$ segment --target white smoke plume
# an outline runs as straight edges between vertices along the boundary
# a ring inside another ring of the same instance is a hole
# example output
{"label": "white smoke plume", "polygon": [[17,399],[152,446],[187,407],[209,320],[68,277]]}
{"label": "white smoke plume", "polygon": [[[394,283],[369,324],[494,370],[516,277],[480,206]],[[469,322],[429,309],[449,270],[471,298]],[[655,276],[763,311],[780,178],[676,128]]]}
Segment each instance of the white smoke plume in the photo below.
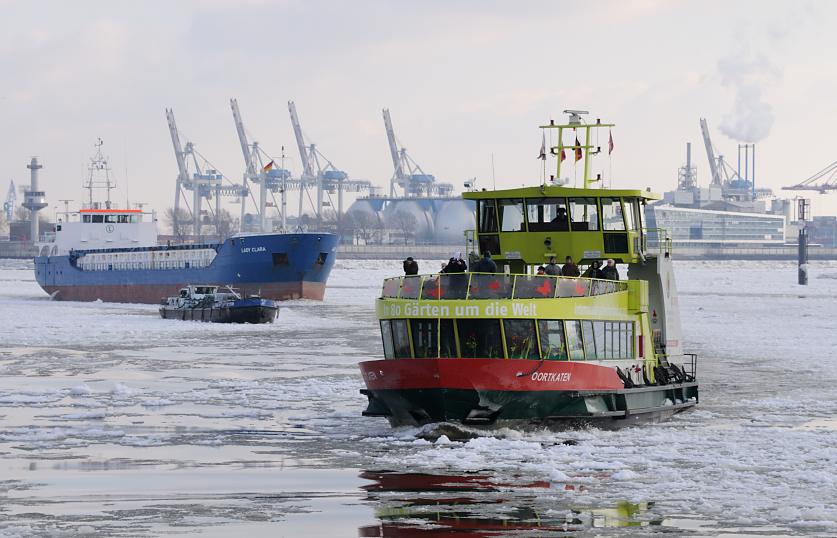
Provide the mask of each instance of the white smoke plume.
{"label": "white smoke plume", "polygon": [[738,25],[734,34],[736,43],[732,48],[732,55],[718,60],[717,69],[722,85],[732,90],[734,96],[731,110],[724,115],[719,127],[726,136],[743,143],[755,143],[767,137],[775,120],[773,109],[766,97],[770,88],[783,77],[781,62],[787,58],[783,56],[783,46],[788,39],[808,24],[817,20],[817,11],[811,2],[797,4],[784,16],[766,24],[752,25],[744,23]]}
{"label": "white smoke plume", "polygon": [[720,129],[724,134],[737,141],[747,143],[754,143],[763,139],[769,134],[775,119],[772,107],[764,97],[765,89],[782,76],[781,70],[763,55],[751,56],[742,56],[720,60],[718,66],[722,84],[733,89],[735,95],[732,109],[724,115],[720,124]]}

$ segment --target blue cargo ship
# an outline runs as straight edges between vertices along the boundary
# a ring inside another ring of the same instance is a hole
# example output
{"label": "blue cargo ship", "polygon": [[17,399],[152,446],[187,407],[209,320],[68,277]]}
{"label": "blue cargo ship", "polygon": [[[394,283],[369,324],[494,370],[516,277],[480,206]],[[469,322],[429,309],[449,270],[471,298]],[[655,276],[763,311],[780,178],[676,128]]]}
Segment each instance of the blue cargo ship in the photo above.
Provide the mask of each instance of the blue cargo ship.
{"label": "blue cargo ship", "polygon": [[335,259],[338,237],[330,233],[284,233],[240,234],[218,243],[158,245],[154,215],[137,209],[104,209],[93,203],[89,208],[82,209],[57,224],[53,240],[39,245],[40,251],[35,260],[36,280],[45,291],[58,300],[160,303],[161,299],[175,294],[190,283],[199,282],[211,285],[236,287],[243,296],[258,294],[267,299],[283,300],[300,298],[322,300],[327,280]]}

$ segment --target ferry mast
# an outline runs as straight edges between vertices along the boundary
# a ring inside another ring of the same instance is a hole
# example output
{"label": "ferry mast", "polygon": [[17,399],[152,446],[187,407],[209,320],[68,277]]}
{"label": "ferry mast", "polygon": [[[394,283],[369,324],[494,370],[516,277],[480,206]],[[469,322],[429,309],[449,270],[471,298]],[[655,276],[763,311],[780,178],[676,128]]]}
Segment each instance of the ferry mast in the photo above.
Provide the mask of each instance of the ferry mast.
{"label": "ferry mast", "polygon": [[[571,150],[575,152],[575,161],[584,159],[583,178],[583,188],[590,188],[592,183],[601,181],[601,177],[590,179],[590,172],[591,156],[601,153],[601,147],[592,145],[592,129],[611,128],[616,124],[604,124],[597,118],[594,124],[583,123],[581,116],[588,114],[586,110],[563,110],[570,116],[567,124],[555,124],[553,119],[548,125],[541,125],[540,129],[558,129],[558,145],[549,148],[552,155],[558,154],[555,179],[561,180],[561,167],[565,154],[565,150]],[[563,143],[563,131],[571,129],[575,134],[580,130],[584,131],[584,143],[579,142],[577,135],[570,146]],[[580,152],[583,156],[579,157]]]}

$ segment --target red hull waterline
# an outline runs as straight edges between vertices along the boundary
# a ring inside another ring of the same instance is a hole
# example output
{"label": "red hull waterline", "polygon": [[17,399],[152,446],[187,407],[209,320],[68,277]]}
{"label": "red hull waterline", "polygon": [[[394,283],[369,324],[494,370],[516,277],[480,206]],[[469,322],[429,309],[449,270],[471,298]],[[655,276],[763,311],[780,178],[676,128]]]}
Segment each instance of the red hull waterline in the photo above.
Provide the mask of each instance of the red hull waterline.
{"label": "red hull waterline", "polygon": [[422,359],[380,360],[361,362],[360,367],[367,387],[372,390],[421,389],[460,389],[484,391],[582,391],[623,389],[624,385],[613,368],[576,362],[560,361],[480,359],[457,358],[453,359]]}
{"label": "red hull waterline", "polygon": [[[131,285],[64,286],[44,286],[43,288],[54,300],[77,301],[90,301],[101,300],[107,302],[159,304],[162,299],[175,295],[189,283],[164,285],[145,285],[141,284]],[[320,282],[308,282],[273,283],[252,283],[234,287],[243,296],[259,294],[262,298],[276,300],[288,300],[299,299],[322,300],[325,292],[325,284]]]}

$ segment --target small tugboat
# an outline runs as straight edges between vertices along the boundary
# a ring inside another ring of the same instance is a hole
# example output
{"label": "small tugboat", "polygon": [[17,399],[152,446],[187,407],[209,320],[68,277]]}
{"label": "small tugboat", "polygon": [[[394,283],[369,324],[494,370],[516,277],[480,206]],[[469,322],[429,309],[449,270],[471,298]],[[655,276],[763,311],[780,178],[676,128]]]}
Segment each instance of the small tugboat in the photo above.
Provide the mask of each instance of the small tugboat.
{"label": "small tugboat", "polygon": [[218,286],[206,285],[190,285],[180,290],[179,295],[164,299],[159,310],[161,318],[221,323],[272,323],[276,317],[278,311],[278,307],[275,301],[255,296],[243,298],[229,287],[227,292],[218,291]]}
{"label": "small tugboat", "polygon": [[[642,207],[660,196],[644,190],[594,188],[588,174],[591,157],[601,151],[591,144],[591,130],[613,125],[583,123],[578,112],[571,111],[566,125],[551,123],[542,129],[557,129],[559,142],[550,153],[556,155],[558,179],[565,149],[573,151],[578,162],[584,154],[584,188],[571,188],[546,182],[536,187],[463,193],[464,199],[476,201],[477,229],[466,236],[473,257],[491,255],[497,267],[497,273],[449,273],[398,277],[385,280],[376,307],[382,334],[384,359],[360,362],[368,404],[364,416],[386,417],[393,426],[449,422],[457,424],[565,427],[588,424],[616,427],[639,421],[663,419],[698,404],[697,357],[681,350],[681,329],[670,242],[662,238],[653,252],[648,247]],[[568,257],[582,265],[609,259],[628,266],[627,280],[579,277],[535,274],[535,268],[554,258],[563,262]],[[575,130],[575,142],[565,146],[561,141],[565,130]],[[577,131],[587,131],[581,145]]]}

